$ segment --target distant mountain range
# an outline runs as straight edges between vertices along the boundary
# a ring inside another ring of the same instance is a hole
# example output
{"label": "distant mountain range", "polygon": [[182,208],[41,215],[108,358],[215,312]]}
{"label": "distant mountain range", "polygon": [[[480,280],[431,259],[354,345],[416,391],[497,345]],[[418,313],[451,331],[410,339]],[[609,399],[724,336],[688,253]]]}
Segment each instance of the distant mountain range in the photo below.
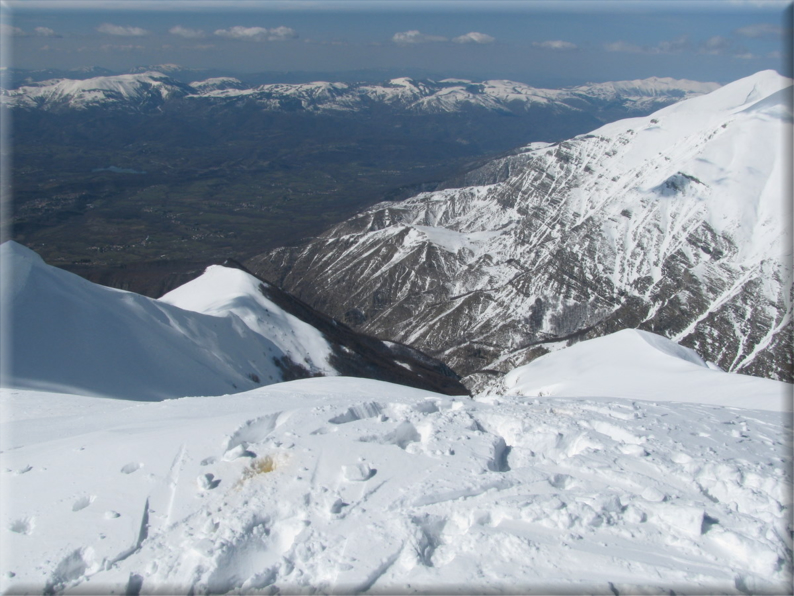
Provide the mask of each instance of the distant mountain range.
{"label": "distant mountain range", "polygon": [[374,206],[301,246],[278,249],[250,261],[248,266],[317,307],[370,334],[392,337],[421,349],[451,365],[475,392],[487,389],[506,371],[571,342],[599,336],[624,328],[640,328],[664,335],[696,350],[726,370],[792,381],[792,322],[791,222],[786,210],[791,165],[784,143],[792,121],[790,80],[768,70],[643,117],[619,121],[557,144],[536,143],[451,181],[446,189]]}
{"label": "distant mountain range", "polygon": [[719,84],[661,78],[592,84],[562,89],[540,89],[521,83],[503,80],[476,82],[464,79],[452,79],[419,81],[406,77],[393,79],[381,84],[322,82],[249,86],[233,77],[216,77],[187,84],[161,72],[149,71],[140,73],[79,78],[55,78],[3,90],[3,104],[17,108],[51,110],[109,108],[128,110],[154,110],[173,98],[186,98],[218,104],[253,103],[266,110],[353,111],[374,110],[386,108],[430,114],[480,110],[513,114],[541,107],[570,112],[593,111],[604,114],[604,118],[618,110],[624,115],[648,112],[685,98],[713,91]]}

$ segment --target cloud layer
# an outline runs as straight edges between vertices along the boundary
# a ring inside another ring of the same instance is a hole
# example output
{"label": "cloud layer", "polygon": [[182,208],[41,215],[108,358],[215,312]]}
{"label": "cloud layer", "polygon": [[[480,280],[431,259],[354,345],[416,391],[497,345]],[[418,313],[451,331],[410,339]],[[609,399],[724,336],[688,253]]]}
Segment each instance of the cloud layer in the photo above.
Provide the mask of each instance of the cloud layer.
{"label": "cloud layer", "polygon": [[260,42],[265,41],[283,41],[298,38],[297,32],[292,28],[281,26],[275,28],[251,27],[236,26],[228,29],[219,29],[214,32],[215,35],[231,39]]}
{"label": "cloud layer", "polygon": [[205,35],[204,31],[195,29],[187,28],[180,25],[177,25],[168,30],[170,34],[179,36],[188,39],[194,39],[203,38]]}
{"label": "cloud layer", "polygon": [[98,32],[109,35],[129,37],[138,37],[147,36],[149,32],[139,27],[113,25],[109,23],[104,23],[97,28]]}
{"label": "cloud layer", "polygon": [[486,34],[478,32],[470,32],[466,34],[456,37],[452,39],[453,42],[462,44],[466,43],[485,44],[494,43],[495,38]]}
{"label": "cloud layer", "polygon": [[561,40],[551,40],[549,41],[537,42],[533,42],[532,45],[536,47],[558,51],[567,51],[579,49],[577,45],[570,42],[565,41]]}
{"label": "cloud layer", "polygon": [[448,41],[446,37],[433,35],[424,34],[417,30],[411,30],[409,31],[395,33],[392,38],[392,41],[399,44],[413,44],[439,42],[443,42]]}

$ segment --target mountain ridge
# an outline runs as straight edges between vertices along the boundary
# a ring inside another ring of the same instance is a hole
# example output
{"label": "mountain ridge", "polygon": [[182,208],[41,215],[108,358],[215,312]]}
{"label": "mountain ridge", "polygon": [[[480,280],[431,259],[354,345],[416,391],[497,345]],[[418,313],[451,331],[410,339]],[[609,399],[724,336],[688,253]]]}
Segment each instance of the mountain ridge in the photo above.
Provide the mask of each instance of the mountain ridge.
{"label": "mountain ridge", "polygon": [[[785,128],[791,117],[789,80],[769,70],[647,116],[615,122],[561,143],[534,145],[481,169],[488,184],[425,193],[399,203],[381,203],[299,247],[278,249],[249,261],[250,266],[322,309],[372,334],[396,337],[450,363],[476,389],[489,385],[491,373],[502,373],[551,349],[562,339],[585,339],[632,326],[670,336],[729,370],[790,381],[791,280],[788,263],[790,230],[785,213]],[[347,280],[365,280],[353,287]]]}
{"label": "mountain ridge", "polygon": [[212,266],[201,276],[157,300],[129,292],[95,285],[73,274],[47,265],[32,251],[11,241],[0,246],[3,267],[11,273],[2,289],[7,360],[3,372],[3,386],[8,387],[78,393],[144,401],[153,401],[190,395],[224,395],[274,383],[307,377],[346,375],[380,379],[458,395],[467,394],[448,367],[411,349],[397,350],[377,340],[358,334],[239,268]]}
{"label": "mountain ridge", "polygon": [[656,77],[639,80],[579,85],[562,89],[543,89],[507,80],[489,80],[478,82],[464,79],[418,80],[407,77],[396,78],[380,84],[328,82],[264,84],[252,87],[233,77],[217,77],[185,84],[161,72],[147,71],[140,73],[102,76],[79,80],[54,79],[3,90],[2,101],[6,105],[24,109],[87,109],[97,107],[110,107],[118,109],[156,109],[170,98],[191,98],[195,101],[210,101],[215,103],[252,102],[266,110],[352,111],[369,110],[381,105],[398,109],[423,113],[457,112],[472,109],[481,109],[509,114],[540,107],[577,112],[585,105],[613,113],[618,107],[629,112],[645,111],[718,88],[719,84]]}

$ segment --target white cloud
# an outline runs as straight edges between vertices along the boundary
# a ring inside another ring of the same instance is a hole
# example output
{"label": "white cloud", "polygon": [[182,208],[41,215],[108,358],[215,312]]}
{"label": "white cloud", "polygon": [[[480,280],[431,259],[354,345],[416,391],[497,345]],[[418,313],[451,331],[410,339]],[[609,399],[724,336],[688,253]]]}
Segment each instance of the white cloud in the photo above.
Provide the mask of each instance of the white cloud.
{"label": "white cloud", "polygon": [[776,37],[783,35],[783,29],[779,26],[767,23],[759,23],[757,24],[749,25],[735,30],[736,34],[743,37],[753,38]]}
{"label": "white cloud", "polygon": [[141,51],[145,50],[145,47],[140,45],[126,44],[128,45],[105,44],[101,46],[100,45],[100,49],[106,52],[122,52]]}
{"label": "white cloud", "polygon": [[409,31],[395,33],[392,38],[392,41],[399,44],[414,44],[434,42],[443,42],[448,41],[446,37],[424,34],[417,30],[411,30]]}
{"label": "white cloud", "polygon": [[656,53],[667,54],[676,53],[687,50],[692,49],[692,44],[687,36],[681,36],[673,40],[660,42],[658,45],[650,49],[650,53]]}
{"label": "white cloud", "polygon": [[606,44],[605,43],[604,49],[609,52],[641,53],[645,52],[645,49],[637,45],[622,41],[618,41]]}
{"label": "white cloud", "polygon": [[551,40],[549,41],[537,42],[533,42],[532,45],[540,48],[561,51],[565,51],[574,50],[578,49],[578,46],[570,42],[565,41],[561,40]]}
{"label": "white cloud", "polygon": [[188,39],[195,39],[202,38],[206,35],[203,30],[198,30],[184,27],[180,25],[177,25],[168,30],[170,34],[179,36]]}
{"label": "white cloud", "polygon": [[261,27],[250,27],[236,26],[228,29],[219,29],[214,32],[215,35],[228,38],[249,41],[281,41],[298,38],[298,33],[293,29],[288,27],[282,26],[270,29]]}
{"label": "white cloud", "polygon": [[4,36],[9,36],[22,37],[27,35],[22,29],[5,24],[0,24],[0,33]]}
{"label": "white cloud", "polygon": [[665,40],[660,42],[654,46],[641,46],[623,41],[618,41],[604,45],[604,50],[612,52],[655,54],[670,54],[679,53],[686,50],[692,50],[694,47],[687,36],[681,36],[672,40]]}
{"label": "white cloud", "polygon": [[101,33],[117,36],[133,37],[140,36],[144,36],[148,35],[148,31],[139,27],[127,27],[115,25],[108,23],[104,23],[96,29]]}
{"label": "white cloud", "polygon": [[35,27],[34,32],[36,36],[45,37],[61,37],[53,29],[46,27],[39,26],[41,27]]}
{"label": "white cloud", "polygon": [[456,37],[452,39],[453,42],[463,44],[467,43],[484,44],[494,43],[495,38],[489,35],[478,32],[468,32],[470,33]]}
{"label": "white cloud", "polygon": [[700,53],[710,55],[724,55],[732,51],[734,45],[732,41],[727,38],[720,36],[713,36],[701,44]]}

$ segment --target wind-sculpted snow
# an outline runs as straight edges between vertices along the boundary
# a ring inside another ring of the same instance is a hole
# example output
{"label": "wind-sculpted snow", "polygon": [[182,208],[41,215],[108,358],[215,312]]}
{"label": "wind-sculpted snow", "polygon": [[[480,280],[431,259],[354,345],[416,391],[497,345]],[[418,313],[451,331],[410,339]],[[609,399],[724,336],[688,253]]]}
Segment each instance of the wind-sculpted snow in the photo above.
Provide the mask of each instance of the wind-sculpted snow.
{"label": "wind-sculpted snow", "polygon": [[655,334],[627,329],[606,336],[584,341],[570,347],[544,355],[523,366],[509,372],[493,392],[526,396],[595,397],[609,395],[615,397],[629,398],[642,395],[641,399],[706,403],[779,411],[792,411],[792,385],[778,381],[728,373],[721,370],[714,364],[703,361],[696,352]]}
{"label": "wind-sculpted snow", "polygon": [[594,337],[627,327],[657,332],[695,349],[725,370],[792,381],[791,334],[791,221],[786,180],[791,168],[785,140],[791,133],[791,81],[769,70],[644,117],[619,121],[561,143],[533,145],[461,178],[480,185],[424,193],[405,201],[380,204],[339,225],[304,246],[277,250],[251,261],[252,268],[317,307],[369,333],[408,343],[449,363],[475,390],[485,388],[499,375],[569,341]]}
{"label": "wind-sculpted snow", "polygon": [[[325,377],[285,383],[235,395],[138,404],[114,400],[20,390],[3,390],[0,465],[5,500],[0,519],[3,593],[360,593],[538,592],[543,593],[786,593],[791,583],[791,429],[788,416],[777,412],[691,403],[605,398],[517,397],[455,398],[368,380]],[[719,397],[719,386],[705,396]]]}

